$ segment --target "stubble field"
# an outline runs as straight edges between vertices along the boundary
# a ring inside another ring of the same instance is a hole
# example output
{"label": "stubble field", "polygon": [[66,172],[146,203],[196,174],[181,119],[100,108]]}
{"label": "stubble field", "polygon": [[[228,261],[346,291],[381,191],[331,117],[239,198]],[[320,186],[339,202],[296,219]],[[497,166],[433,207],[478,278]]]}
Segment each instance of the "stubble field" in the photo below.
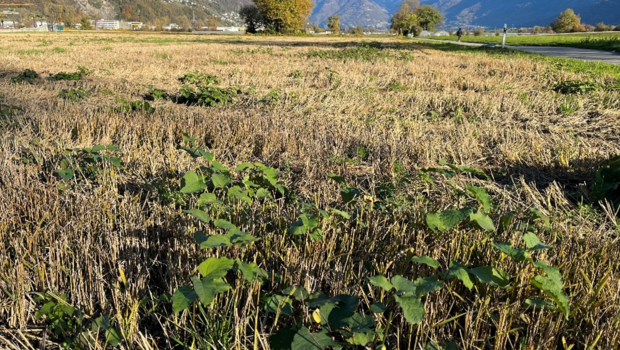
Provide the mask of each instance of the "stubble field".
{"label": "stubble field", "polygon": [[[221,349],[426,348],[493,349],[612,349],[620,345],[620,293],[619,220],[610,202],[599,206],[594,195],[595,171],[603,161],[620,153],[620,74],[617,68],[544,59],[502,51],[458,48],[443,51],[398,39],[226,37],[142,34],[57,33],[1,35],[0,45],[0,347],[9,349],[78,348],[166,349],[171,348]],[[29,69],[38,73],[38,78],[15,79]]]}

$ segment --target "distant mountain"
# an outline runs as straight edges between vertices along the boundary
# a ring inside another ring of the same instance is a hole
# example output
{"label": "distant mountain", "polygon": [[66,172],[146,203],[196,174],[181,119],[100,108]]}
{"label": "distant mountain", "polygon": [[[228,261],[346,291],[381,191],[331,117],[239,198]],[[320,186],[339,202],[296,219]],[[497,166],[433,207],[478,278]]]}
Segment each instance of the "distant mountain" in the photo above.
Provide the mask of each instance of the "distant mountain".
{"label": "distant mountain", "polygon": [[[450,28],[457,27],[482,26],[490,28],[500,28],[505,23],[510,26],[523,27],[538,25],[544,26],[550,24],[565,8],[571,8],[582,17],[582,22],[593,24],[603,21],[609,24],[620,24],[620,0],[518,0],[514,1],[496,0],[421,0],[421,4],[429,4],[438,8],[446,18],[446,27]],[[342,25],[346,27],[360,25],[365,27],[388,28],[392,14],[397,11],[401,1],[397,0],[315,0],[316,5],[311,20],[324,27],[328,17],[334,14],[340,15]]]}
{"label": "distant mountain", "polygon": [[238,15],[238,10],[244,5],[251,4],[253,0],[16,0],[0,0],[0,4],[31,2],[32,7],[18,7],[19,11],[27,17],[41,14],[49,18],[57,18],[64,22],[77,22],[85,16],[94,19],[118,19],[144,22],[150,24],[163,24],[176,23],[184,27],[194,25],[205,25],[210,18],[216,18],[219,25],[238,25],[242,24],[241,20]]}

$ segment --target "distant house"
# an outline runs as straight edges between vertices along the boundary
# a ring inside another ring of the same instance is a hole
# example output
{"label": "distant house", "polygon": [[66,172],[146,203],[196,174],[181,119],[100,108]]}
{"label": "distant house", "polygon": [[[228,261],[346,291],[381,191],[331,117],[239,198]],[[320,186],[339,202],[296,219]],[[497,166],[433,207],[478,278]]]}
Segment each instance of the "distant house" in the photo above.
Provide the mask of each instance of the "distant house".
{"label": "distant house", "polygon": [[141,30],[143,26],[143,23],[141,22],[132,21],[128,22],[124,21],[121,21],[120,24],[120,29],[131,30]]}
{"label": "distant house", "polygon": [[102,19],[97,21],[95,26],[97,30],[116,30],[120,29],[120,21],[114,20],[106,20]]}
{"label": "distant house", "polygon": [[183,28],[175,23],[171,23],[168,25],[163,27],[164,30],[169,30],[167,31],[175,30],[179,30]]}
{"label": "distant house", "polygon": [[216,31],[231,32],[240,32],[245,31],[245,28],[235,27],[218,27],[217,26]]}
{"label": "distant house", "polygon": [[438,31],[432,34],[434,36],[449,36],[450,34],[449,32],[445,31]]}

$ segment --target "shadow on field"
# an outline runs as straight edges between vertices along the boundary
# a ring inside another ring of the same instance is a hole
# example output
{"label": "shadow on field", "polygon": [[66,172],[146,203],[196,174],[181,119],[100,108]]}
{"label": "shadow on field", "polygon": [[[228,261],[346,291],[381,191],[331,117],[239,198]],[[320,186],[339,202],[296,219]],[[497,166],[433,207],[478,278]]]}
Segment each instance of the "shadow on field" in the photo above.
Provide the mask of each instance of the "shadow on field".
{"label": "shadow on field", "polygon": [[[364,39],[357,41],[340,41],[336,42],[322,41],[294,41],[286,40],[291,38],[280,41],[247,40],[229,39],[220,40],[208,42],[214,44],[240,45],[247,46],[267,46],[290,47],[312,47],[343,48],[370,47],[378,49],[391,49],[406,50],[430,48],[448,52],[479,52],[487,50],[490,52],[497,52],[495,48],[474,47],[444,43],[420,42],[414,41],[390,42],[369,41]],[[508,50],[501,50],[507,52],[511,52]]]}
{"label": "shadow on field", "polygon": [[507,168],[497,169],[493,174],[498,183],[507,185],[519,180],[521,177],[526,182],[534,185],[541,192],[546,190],[554,181],[567,192],[573,194],[578,191],[583,185],[590,186],[594,179],[596,170],[603,159],[600,159],[588,159],[576,160],[572,162],[570,167],[555,165],[536,165],[520,163]]}

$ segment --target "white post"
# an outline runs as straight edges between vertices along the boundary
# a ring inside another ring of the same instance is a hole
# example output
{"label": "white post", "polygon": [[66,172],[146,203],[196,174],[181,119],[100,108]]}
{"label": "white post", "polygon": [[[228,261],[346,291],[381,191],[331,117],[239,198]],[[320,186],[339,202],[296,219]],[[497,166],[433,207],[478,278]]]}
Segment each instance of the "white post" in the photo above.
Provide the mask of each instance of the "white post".
{"label": "white post", "polygon": [[504,24],[503,35],[502,43],[502,47],[503,49],[505,48],[507,32],[507,24]]}

